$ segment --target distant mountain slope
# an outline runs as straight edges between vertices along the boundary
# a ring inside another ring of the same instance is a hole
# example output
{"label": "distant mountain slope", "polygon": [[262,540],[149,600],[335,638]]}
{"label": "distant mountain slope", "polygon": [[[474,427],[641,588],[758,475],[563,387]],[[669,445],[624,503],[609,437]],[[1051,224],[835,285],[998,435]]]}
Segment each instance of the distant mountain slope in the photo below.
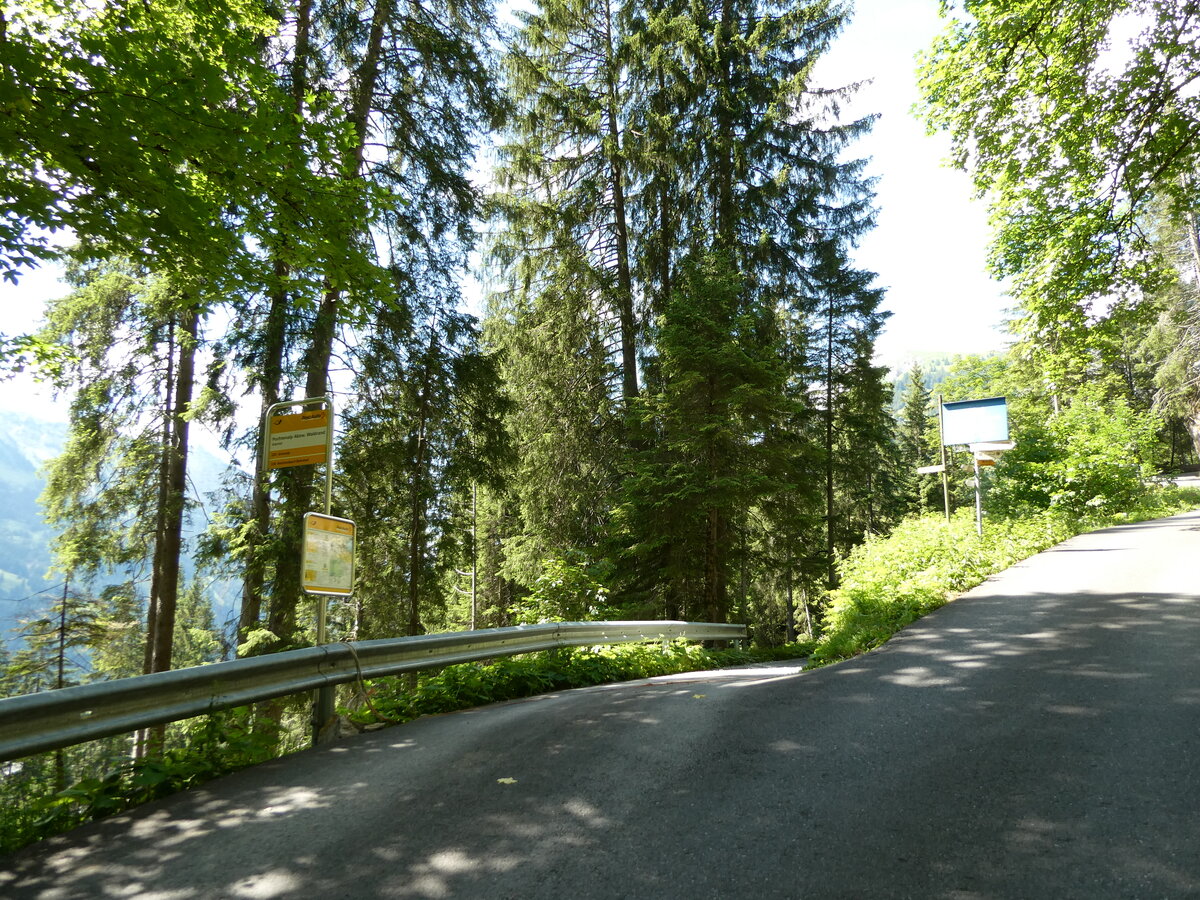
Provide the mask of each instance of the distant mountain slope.
{"label": "distant mountain slope", "polygon": [[[919,364],[924,374],[924,387],[935,395],[957,361],[963,358],[964,354],[944,352],[923,352],[910,354],[902,360],[883,363],[889,366],[893,387],[893,411],[899,411],[903,406],[903,398],[909,386],[911,370],[915,364]],[[982,359],[997,355],[997,352],[981,354]]]}
{"label": "distant mountain slope", "polygon": [[0,621],[6,629],[24,604],[13,602],[48,587],[50,583],[43,579],[51,563],[49,546],[53,533],[44,521],[38,500],[45,483],[39,471],[43,464],[59,452],[65,443],[67,428],[63,423],[40,422],[27,417],[5,414],[0,432],[0,597],[10,602],[0,603]]}
{"label": "distant mountain slope", "polygon": [[[46,484],[41,471],[45,463],[61,452],[66,442],[67,428],[66,423],[42,421],[26,416],[0,410],[0,532],[0,641],[12,641],[11,631],[19,617],[43,608],[53,598],[36,595],[59,582],[44,578],[51,564],[50,544],[55,534],[43,519],[43,511],[38,499]],[[230,466],[204,447],[192,446],[189,456],[189,475],[195,492],[203,499],[218,488]],[[224,622],[230,614],[237,595],[230,584],[217,583],[209,591],[217,621]],[[192,514],[192,533],[202,530],[207,519],[202,509]]]}

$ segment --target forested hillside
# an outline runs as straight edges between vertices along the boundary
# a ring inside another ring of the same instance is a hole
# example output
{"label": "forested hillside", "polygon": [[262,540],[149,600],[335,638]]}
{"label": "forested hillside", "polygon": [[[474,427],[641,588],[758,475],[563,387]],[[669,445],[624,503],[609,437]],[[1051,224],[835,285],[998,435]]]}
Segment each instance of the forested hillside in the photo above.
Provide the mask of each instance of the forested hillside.
{"label": "forested hillside", "polygon": [[902,407],[905,397],[913,388],[913,376],[918,370],[922,377],[920,386],[926,393],[937,394],[940,385],[950,376],[956,357],[953,353],[923,353],[912,355],[905,366],[893,366],[890,373],[893,381],[893,412],[897,411]]}
{"label": "forested hillside", "polygon": [[[80,589],[130,565],[147,570],[147,671],[168,667],[185,555],[242,583],[238,643],[254,653],[311,642],[311,605],[299,591],[299,517],[318,503],[312,466],[241,479],[199,545],[182,541],[194,424],[220,430],[244,460],[256,457],[255,413],[284,398],[334,394],[340,423],[333,510],[357,521],[361,536],[355,598],[335,611],[337,633],[361,638],[437,629],[607,615],[755,619],[785,637],[797,601],[832,580],[834,556],[898,518],[887,382],[872,358],[883,293],[850,261],[855,238],[872,223],[871,195],[851,143],[870,123],[838,118],[848,88],[814,84],[811,70],[840,32],[848,10],[823,0],[788,7],[752,1],[650,10],[634,4],[546,4],[501,32],[486,4],[409,5],[387,0],[357,11],[309,2],[268,14],[243,5],[112,6],[49,22],[23,6],[8,18],[10,114],[21,126],[4,139],[16,198],[2,244],[11,275],[34,258],[66,258],[73,292],[50,305],[42,332],[7,343],[12,362],[37,366],[73,397],[66,447],[50,464],[44,500],[58,567]],[[490,293],[484,322],[464,313],[459,287],[470,249],[484,249]],[[499,147],[491,183],[481,190],[467,176],[484,141]],[[71,227],[79,242],[64,250],[46,240],[50,229]],[[184,81],[189,87],[164,106],[155,92]],[[492,223],[486,242],[475,233],[481,217]]]}
{"label": "forested hillside", "polygon": [[[355,596],[333,605],[333,636],[356,639],[547,620],[613,617],[746,621],[760,644],[781,644],[821,625],[822,605],[853,547],[938,504],[940,488],[913,471],[938,455],[932,386],[950,398],[1010,395],[1019,450],[994,475],[1007,511],[1120,503],[1148,472],[1194,462],[1200,430],[1194,179],[1200,111],[1190,89],[1197,24],[1189,4],[1122,4],[973,2],[969,17],[947,4],[948,30],[923,63],[924,116],[948,134],[996,214],[995,274],[1011,279],[1017,306],[1013,350],[987,358],[926,360],[893,383],[874,350],[889,313],[874,274],[855,264],[855,244],[874,223],[874,194],[854,145],[872,121],[843,115],[853,86],[817,82],[813,69],[840,36],[851,8],[837,1],[539,0],[501,28],[487,0],[245,3],[240,0],[88,3],[64,0],[50,16],[41,4],[20,1],[0,12],[0,151],[8,201],[0,214],[0,272],[12,281],[39,259],[64,264],[72,292],[49,305],[40,332],[4,339],[7,365],[35,368],[72,398],[63,449],[48,461],[44,521],[14,519],[15,541],[49,531],[55,564],[74,590],[80,645],[102,647],[119,621],[130,647],[119,663],[74,678],[159,671],[214,655],[180,647],[204,629],[194,572],[238,584],[236,652],[255,655],[312,643],[315,602],[301,591],[301,516],[321,506],[324,467],[293,466],[255,475],[263,412],[281,400],[331,395],[338,414],[332,511],[359,524]],[[197,427],[219,432],[240,463],[194,541]],[[30,501],[29,467],[3,443],[11,463],[14,516]],[[1104,455],[1121,474],[1118,480],[1082,479],[1078,462]],[[461,285],[468,274],[487,286],[482,316],[467,313]],[[114,572],[145,571],[145,581],[114,594]]]}

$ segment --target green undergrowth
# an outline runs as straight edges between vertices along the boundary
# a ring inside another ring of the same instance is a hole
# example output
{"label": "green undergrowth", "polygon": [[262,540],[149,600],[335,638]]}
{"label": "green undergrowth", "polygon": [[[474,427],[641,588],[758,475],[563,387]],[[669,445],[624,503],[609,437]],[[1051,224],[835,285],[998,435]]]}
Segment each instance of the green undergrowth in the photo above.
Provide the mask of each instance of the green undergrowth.
{"label": "green undergrowth", "polygon": [[567,649],[497,659],[487,663],[468,663],[452,666],[420,679],[415,688],[406,687],[402,677],[373,680],[368,695],[370,702],[348,714],[357,725],[406,722],[421,716],[455,711],[549,692],[643,678],[808,656],[814,644],[799,643],[773,648],[735,649],[710,649],[677,641],[664,648],[660,645],[635,644]]}
{"label": "green undergrowth", "polygon": [[158,757],[130,760],[126,743],[111,739],[80,744],[63,751],[71,770],[90,772],[61,791],[53,789],[56,752],[42,753],[3,766],[0,782],[0,852],[10,852],[25,845],[209,781],[214,778],[277,757],[276,744],[250,728],[250,711],[243,707],[188,720],[189,734],[172,738],[177,742]]}
{"label": "green undergrowth", "polygon": [[1133,508],[1120,513],[1083,519],[1051,510],[1021,518],[985,521],[983,538],[977,536],[973,510],[962,510],[948,524],[941,515],[905,520],[886,537],[871,540],[852,551],[839,567],[840,585],[830,595],[824,614],[822,634],[811,657],[813,665],[822,665],[854,656],[883,644],[897,631],[985,580],[989,576],[1073,536],[1101,528],[1165,517],[1200,507],[1200,490],[1169,488],[1152,491]]}

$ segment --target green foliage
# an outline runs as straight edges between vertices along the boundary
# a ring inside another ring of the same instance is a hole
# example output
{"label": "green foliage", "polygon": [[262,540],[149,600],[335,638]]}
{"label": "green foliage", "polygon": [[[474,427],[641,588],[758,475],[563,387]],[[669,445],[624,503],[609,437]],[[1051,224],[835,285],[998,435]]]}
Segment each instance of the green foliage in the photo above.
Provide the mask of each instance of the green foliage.
{"label": "green foliage", "polygon": [[[1016,445],[988,475],[988,508],[1006,516],[1055,507],[1079,515],[1128,507],[1141,495],[1143,482],[1165,459],[1158,438],[1164,427],[1157,415],[1147,409],[1148,401],[1136,407],[1123,379],[1099,375],[1068,393],[1051,395],[1043,373],[1017,351],[985,358],[965,356],[956,362],[945,385],[947,400],[1003,396],[1008,400],[1010,434]],[[970,492],[962,477],[968,466],[959,465],[956,479],[959,502],[968,502]]]}
{"label": "green foliage", "polygon": [[281,161],[262,134],[288,126],[272,93],[275,85],[257,49],[274,24],[260,4],[241,2],[113,2],[98,6],[73,0],[7,5],[0,35],[5,65],[0,66],[0,112],[6,124],[0,135],[0,163],[9,200],[0,219],[0,272],[10,279],[18,266],[54,254],[43,232],[71,228],[82,240],[115,245],[125,252],[162,254],[181,267],[202,261],[216,277],[246,257],[246,249],[231,226],[251,207]]}
{"label": "green foliage", "polygon": [[996,468],[994,482],[988,494],[988,506],[1001,515],[1017,515],[1024,511],[1058,509],[1076,516],[1130,509],[1148,490],[1145,479],[1151,474],[1156,440],[1161,424],[1153,414],[1136,414],[1122,398],[1107,400],[1098,385],[1082,388],[1068,406],[1042,423],[1028,423],[1015,434],[1017,446],[1003,456]]}
{"label": "green foliage", "polygon": [[104,630],[95,599],[71,590],[64,590],[63,595],[47,605],[39,614],[21,620],[19,631],[23,645],[13,654],[5,673],[5,686],[12,695],[32,693],[80,684],[88,677],[87,651],[104,638]]}
{"label": "green foliage", "polygon": [[936,404],[926,384],[926,377],[920,365],[915,363],[905,377],[905,387],[900,393],[901,403],[897,425],[897,445],[904,501],[910,513],[927,513],[943,505],[941,480],[938,475],[918,475],[915,469],[940,462],[940,451]]}
{"label": "green foliage", "polygon": [[610,567],[604,563],[592,563],[582,552],[575,551],[552,557],[542,561],[542,572],[537,578],[530,593],[522,597],[511,610],[513,624],[532,624],[550,622],[600,620],[611,618],[608,602],[609,589],[603,583]]}
{"label": "green foliage", "polygon": [[[123,584],[107,586],[101,592],[98,604],[99,614],[97,620],[98,638],[91,647],[91,665],[93,676],[105,679],[114,679],[141,675],[144,670],[145,636],[144,621],[145,607],[132,581]],[[183,623],[176,621],[177,632]]]}
{"label": "green foliage", "polygon": [[172,644],[171,668],[181,668],[202,665],[219,661],[225,653],[214,618],[213,610],[199,582],[181,585],[174,627],[174,638]]}
{"label": "green foliage", "polygon": [[[821,457],[852,456],[838,472],[843,504],[839,542],[847,543],[887,522],[889,427],[879,372],[868,365],[881,317],[869,275],[850,269],[845,250],[871,223],[870,190],[860,162],[846,161],[845,148],[870,122],[840,120],[836,107],[849,91],[815,90],[812,68],[847,20],[844,5],[825,1],[733,0],[723,6],[669,2],[655,7],[576,0],[544,0],[523,14],[506,65],[515,106],[492,207],[505,219],[492,248],[501,273],[487,326],[489,340],[503,352],[502,369],[515,406],[509,420],[518,457],[485,531],[494,534],[501,578],[488,577],[488,596],[534,591],[543,560],[571,547],[614,562],[613,600],[638,615],[724,619],[769,583],[784,593],[754,606],[778,611],[815,562],[809,550],[822,499],[812,488],[821,448],[813,443],[814,331],[831,317],[840,351],[829,377],[839,379],[838,446]],[[786,565],[789,577],[777,580],[766,559]]]}
{"label": "green foliage", "polygon": [[903,406],[903,398],[912,386],[912,373],[914,369],[920,369],[922,374],[922,387],[932,395],[939,392],[942,383],[946,378],[959,355],[955,354],[938,354],[926,352],[922,353],[912,353],[912,361],[908,370],[900,372],[896,380],[892,411],[899,412]]}
{"label": "green foliage", "polygon": [[[657,446],[638,457],[624,489],[628,498],[617,517],[627,549],[626,558],[642,570],[642,578],[657,580],[656,591],[667,600],[668,617],[702,617],[709,621],[725,621],[728,614],[727,585],[731,560],[732,525],[739,510],[749,508],[765,489],[763,447],[749,438],[765,430],[778,415],[782,373],[772,347],[761,339],[757,310],[745,303],[742,283],[727,253],[713,253],[686,261],[678,288],[657,325],[660,389],[646,392],[641,402],[647,430],[658,433]],[[691,595],[697,599],[684,605],[678,601]]]}
{"label": "green foliage", "polygon": [[1200,105],[1190,86],[1199,62],[1192,7],[1186,0],[1146,3],[1139,0],[973,0],[941,4],[948,26],[932,47],[920,74],[928,125],[950,132],[955,164],[969,172],[990,203],[995,229],[990,266],[998,276],[1008,277],[1021,311],[1016,326],[1026,353],[1037,361],[1051,392],[1065,395],[1097,374],[1127,368],[1150,304],[1145,303],[1178,280],[1179,253],[1155,236],[1161,221],[1187,235],[1194,254],[1197,248],[1195,179]]}
{"label": "green foliage", "polygon": [[1188,27],[1190,8],[1181,0],[1150,5],[1132,0],[1071,0],[1049,7],[1035,0],[980,0],[959,11],[955,4],[942,4],[949,26],[935,44],[921,74],[930,124],[952,132],[956,162],[972,171],[981,190],[990,191],[1000,228],[996,259],[999,271],[1018,274],[1017,291],[1025,302],[1045,311],[1038,324],[1071,319],[1069,310],[1141,281],[1147,274],[1147,235],[1138,227],[1137,212],[1157,192],[1184,199],[1197,150],[1191,143],[1200,107],[1184,90],[1197,66],[1197,50]]}
{"label": "green foliage", "polygon": [[76,361],[67,347],[38,335],[19,335],[12,337],[0,335],[0,378],[10,377],[16,373],[31,371],[35,377],[57,382],[62,380],[68,367]]}
{"label": "green foliage", "polygon": [[475,320],[451,308],[460,298],[456,295],[422,299],[434,306],[414,303],[404,312],[379,313],[374,331],[361,349],[362,371],[354,385],[358,399],[342,416],[347,426],[340,442],[337,490],[345,514],[359,523],[360,535],[356,597],[358,613],[352,632],[360,638],[416,633],[441,620],[446,603],[445,575],[463,555],[466,542],[456,501],[471,494],[473,484],[493,482],[508,455],[508,436],[501,425],[509,404],[501,393],[495,358],[481,351]]}
{"label": "green foliage", "polygon": [[1071,536],[1064,517],[1048,517],[1028,528],[1024,524],[1015,530],[1011,523],[988,523],[986,539],[981,540],[975,533],[973,511],[963,510],[947,525],[942,517],[931,516],[906,519],[885,538],[870,540],[851,552],[839,567],[840,587],[832,592],[824,615],[822,636],[813,658],[818,662],[828,662],[868,650],[882,643],[896,631],[1007,565]]}
{"label": "green foliage", "polygon": [[123,741],[115,745],[112,739],[71,748],[67,753],[73,768],[91,773],[61,790],[52,789],[52,780],[43,774],[52,765],[54,753],[43,754],[6,764],[0,786],[0,852],[7,852],[89,821],[108,816],[181,790],[186,790],[222,774],[267,761],[276,755],[274,745],[252,727],[252,717],[248,709],[235,709],[172,725],[167,734],[170,745],[161,757],[131,761]]}

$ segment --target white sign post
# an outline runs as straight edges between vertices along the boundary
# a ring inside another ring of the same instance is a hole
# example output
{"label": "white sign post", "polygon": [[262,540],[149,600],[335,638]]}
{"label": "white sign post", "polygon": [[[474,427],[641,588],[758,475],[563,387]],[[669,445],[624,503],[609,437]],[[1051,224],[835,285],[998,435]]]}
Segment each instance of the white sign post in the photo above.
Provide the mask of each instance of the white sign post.
{"label": "white sign post", "polygon": [[967,445],[973,452],[977,534],[982,535],[982,501],[980,467],[994,464],[1000,453],[1016,445],[1009,439],[1009,428],[1006,397],[995,397],[983,399],[941,403],[942,437],[943,448],[950,445]]}

